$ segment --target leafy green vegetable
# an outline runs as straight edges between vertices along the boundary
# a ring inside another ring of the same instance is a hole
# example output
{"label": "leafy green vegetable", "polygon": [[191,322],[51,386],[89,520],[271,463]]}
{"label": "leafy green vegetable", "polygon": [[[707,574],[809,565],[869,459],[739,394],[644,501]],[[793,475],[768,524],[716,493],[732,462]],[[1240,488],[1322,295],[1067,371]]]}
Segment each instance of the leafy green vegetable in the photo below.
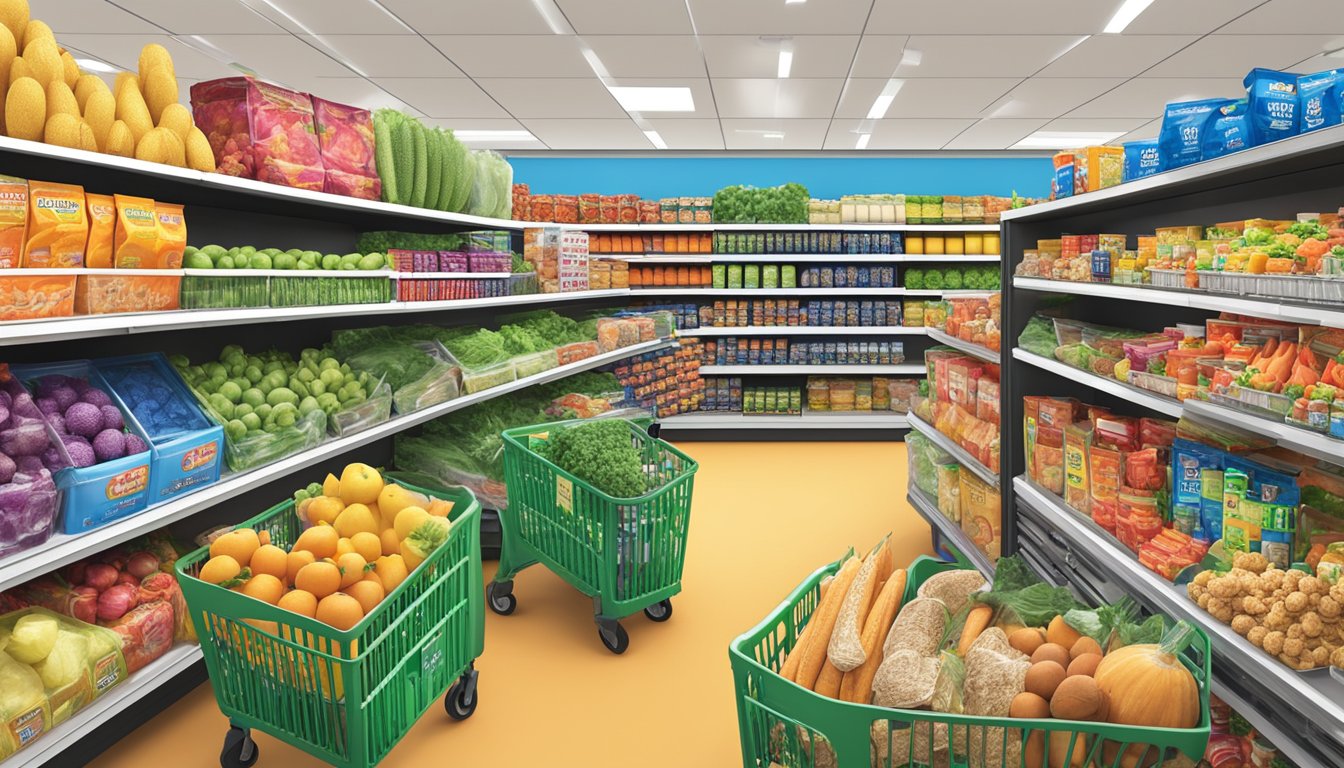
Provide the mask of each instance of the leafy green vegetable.
{"label": "leafy green vegetable", "polygon": [[998,607],[1013,610],[1024,625],[1031,626],[1043,626],[1056,616],[1080,607],[1067,588],[1051,586],[1040,579],[1020,557],[1014,555],[1001,558],[996,565],[994,583],[991,591],[973,594],[973,599]]}
{"label": "leafy green vegetable", "polygon": [[393,249],[436,251],[458,251],[463,245],[463,236],[454,234],[428,234],[392,231],[374,231],[362,233],[357,243],[356,250],[365,253],[386,252]]}
{"label": "leafy green vegetable", "polygon": [[1303,222],[1296,222],[1290,225],[1287,229],[1287,233],[1295,235],[1303,240],[1311,239],[1326,240],[1330,237],[1327,228],[1321,225],[1318,220]]}
{"label": "leafy green vegetable", "polygon": [[1294,246],[1280,242],[1274,242],[1265,247],[1265,252],[1269,258],[1296,258],[1296,250]]}
{"label": "leafy green vegetable", "polygon": [[996,565],[995,574],[992,586],[992,591],[1003,592],[1009,592],[1018,590],[1044,582],[1031,569],[1024,559],[1016,555],[1001,557]]}
{"label": "leafy green vegetable", "polygon": [[944,270],[943,279],[944,285],[947,290],[958,290],[963,288],[963,274],[960,269],[952,268]]}
{"label": "leafy green vegetable", "polygon": [[1136,623],[1130,620],[1116,626],[1113,642],[1106,647],[1108,651],[1124,646],[1142,643],[1160,643],[1166,631],[1166,622],[1161,614],[1153,614],[1142,622]]}
{"label": "leafy green vegetable", "polygon": [[928,270],[924,276],[924,289],[929,290],[942,290],[944,287],[944,272],[937,270]]}
{"label": "leafy green vegetable", "polygon": [[905,271],[905,287],[912,289],[924,289],[925,270],[917,268],[912,268]]}
{"label": "leafy green vegetable", "polygon": [[1029,320],[1018,339],[1018,346],[1037,355],[1053,358],[1058,344],[1053,324],[1050,320],[1039,315],[1033,315]]}
{"label": "leafy green vegetable", "polygon": [[1257,227],[1247,227],[1242,234],[1247,245],[1254,246],[1268,245],[1273,241],[1275,233],[1272,229]]}
{"label": "leafy green vegetable", "polygon": [[424,207],[428,184],[428,158],[427,141],[424,127],[418,119],[406,118],[411,130],[413,159],[412,184],[407,204],[417,207]]}
{"label": "leafy green vegetable", "polygon": [[444,158],[445,147],[440,134],[436,129],[424,128],[427,154],[427,176],[426,191],[423,206],[429,209],[440,210],[439,200],[442,189],[442,175],[445,167]]}
{"label": "leafy green vegetable", "polygon": [[606,494],[619,498],[629,498],[643,495],[649,488],[649,479],[644,472],[639,450],[634,445],[629,427],[623,420],[598,420],[584,422],[553,431],[538,452],[557,466],[587,482]]}
{"label": "leafy green vegetable", "polygon": [[716,222],[729,223],[803,223],[807,221],[810,196],[806,188],[797,183],[789,183],[776,187],[763,189],[739,186],[724,187],[716,192],[713,199],[713,217]]}
{"label": "leafy green vegetable", "polygon": [[498,333],[484,329],[461,328],[447,331],[440,336],[439,340],[462,366],[469,370],[481,370],[507,361],[513,356],[506,347],[504,338]]}

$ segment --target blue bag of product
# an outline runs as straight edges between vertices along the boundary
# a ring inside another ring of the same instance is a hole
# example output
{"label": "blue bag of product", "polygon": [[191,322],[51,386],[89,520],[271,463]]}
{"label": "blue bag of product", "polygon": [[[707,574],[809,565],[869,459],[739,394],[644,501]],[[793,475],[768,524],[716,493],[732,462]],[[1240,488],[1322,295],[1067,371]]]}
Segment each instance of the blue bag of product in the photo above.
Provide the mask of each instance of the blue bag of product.
{"label": "blue bag of product", "polygon": [[1228,102],[1210,115],[1201,135],[1203,160],[1209,160],[1250,147],[1250,130],[1247,99],[1240,99]]}
{"label": "blue bag of product", "polygon": [[1305,133],[1341,123],[1341,98],[1344,94],[1344,69],[1335,69],[1298,77],[1297,83],[1300,121],[1300,133]]}
{"label": "blue bag of product", "polygon": [[1243,81],[1248,93],[1251,135],[1254,146],[1293,136],[1298,133],[1299,122],[1297,75],[1263,68],[1256,68],[1246,75]]}
{"label": "blue bag of product", "polygon": [[1201,135],[1210,115],[1232,100],[1219,98],[1167,104],[1158,140],[1159,149],[1162,159],[1162,170],[1170,170],[1197,162],[1202,159],[1202,144]]}
{"label": "blue bag of product", "polygon": [[1155,174],[1163,170],[1157,138],[1131,141],[1124,143],[1123,181],[1127,182]]}

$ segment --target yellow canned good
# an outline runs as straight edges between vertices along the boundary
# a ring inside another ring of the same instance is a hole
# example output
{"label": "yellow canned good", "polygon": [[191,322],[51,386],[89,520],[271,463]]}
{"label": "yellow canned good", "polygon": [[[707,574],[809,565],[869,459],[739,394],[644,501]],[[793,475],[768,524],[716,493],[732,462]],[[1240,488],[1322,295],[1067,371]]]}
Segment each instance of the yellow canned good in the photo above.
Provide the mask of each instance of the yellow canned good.
{"label": "yellow canned good", "polygon": [[963,255],[965,252],[965,244],[963,236],[949,236],[944,238],[945,244],[945,253],[952,255]]}
{"label": "yellow canned good", "polygon": [[906,254],[921,255],[925,254],[925,242],[923,236],[906,236],[905,241],[904,251]]}
{"label": "yellow canned good", "polygon": [[928,255],[942,255],[946,253],[945,246],[945,238],[942,236],[926,236],[924,239],[924,253]]}
{"label": "yellow canned good", "polygon": [[964,253],[970,255],[980,255],[984,253],[984,242],[985,238],[980,234],[968,234],[964,235]]}
{"label": "yellow canned good", "polygon": [[983,237],[983,250],[985,254],[1000,254],[1000,237],[998,233],[986,234]]}

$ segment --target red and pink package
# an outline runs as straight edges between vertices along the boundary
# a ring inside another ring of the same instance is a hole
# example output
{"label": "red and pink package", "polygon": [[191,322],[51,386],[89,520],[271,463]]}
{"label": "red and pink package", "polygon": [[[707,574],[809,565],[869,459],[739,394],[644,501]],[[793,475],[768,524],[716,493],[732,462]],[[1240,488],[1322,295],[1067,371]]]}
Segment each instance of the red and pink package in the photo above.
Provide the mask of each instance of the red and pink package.
{"label": "red and pink package", "polygon": [[374,132],[371,113],[366,110],[311,96],[319,145],[325,173],[324,192],[372,200],[380,199],[381,181],[376,171]]}
{"label": "red and pink package", "polygon": [[246,77],[233,77],[197,83],[191,87],[191,104],[197,126],[205,133],[215,154],[218,172],[226,174],[315,191],[323,191],[326,177],[316,131],[312,99],[308,95]]}

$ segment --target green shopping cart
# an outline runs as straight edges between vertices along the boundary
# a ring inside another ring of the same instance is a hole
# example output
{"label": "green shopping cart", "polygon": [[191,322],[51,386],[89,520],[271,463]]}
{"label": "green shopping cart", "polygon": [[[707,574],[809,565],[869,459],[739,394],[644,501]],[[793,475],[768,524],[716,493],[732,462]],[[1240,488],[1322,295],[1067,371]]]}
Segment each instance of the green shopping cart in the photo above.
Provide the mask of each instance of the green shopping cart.
{"label": "green shopping cart", "polygon": [[615,654],[624,653],[630,640],[619,620],[641,610],[653,621],[664,622],[672,615],[671,597],[680,591],[696,462],[669,444],[650,435],[645,427],[625,420],[633,444],[639,451],[650,491],[633,499],[610,496],[545,459],[533,448],[551,432],[584,422],[575,420],[510,429],[503,432],[505,477],[509,503],[499,514],[503,537],[498,571],[486,594],[489,607],[501,616],[513,613],[518,603],[513,593],[514,575],[533,564],[542,563],[594,601],[595,620],[602,643]]}
{"label": "green shopping cart", "polygon": [[[899,766],[943,766],[951,768],[1042,768],[1055,765],[1096,766],[1100,768],[1165,765],[1180,752],[1195,760],[1202,758],[1210,733],[1209,693],[1211,651],[1207,634],[1193,627],[1194,641],[1181,653],[1181,661],[1194,676],[1200,687],[1200,720],[1196,728],[1176,729],[1044,719],[1017,719],[949,714],[924,710],[903,710],[838,701],[808,690],[777,674],[820,600],[820,583],[841,565],[839,561],[814,572],[757,626],[731,643],[729,651],[737,704],[743,767],[754,768],[769,765],[779,768],[893,768]],[[923,556],[910,565],[904,601],[913,600],[920,584],[937,572],[959,567]],[[1027,759],[1027,742],[1038,732],[1044,745],[1039,762]]]}
{"label": "green shopping cart", "polygon": [[[484,623],[479,542],[480,506],[467,489],[429,491],[412,489],[454,503],[449,539],[354,627],[347,632],[195,578],[210,553],[204,547],[176,561],[178,576],[201,646],[220,709],[231,721],[220,757],[221,768],[246,768],[256,763],[259,753],[250,731],[256,728],[340,768],[375,766],[446,689],[444,705],[450,718],[461,721],[474,714],[478,701],[475,660],[484,649]],[[271,542],[287,550],[302,531],[291,499],[243,523],[243,527],[269,532]]]}

